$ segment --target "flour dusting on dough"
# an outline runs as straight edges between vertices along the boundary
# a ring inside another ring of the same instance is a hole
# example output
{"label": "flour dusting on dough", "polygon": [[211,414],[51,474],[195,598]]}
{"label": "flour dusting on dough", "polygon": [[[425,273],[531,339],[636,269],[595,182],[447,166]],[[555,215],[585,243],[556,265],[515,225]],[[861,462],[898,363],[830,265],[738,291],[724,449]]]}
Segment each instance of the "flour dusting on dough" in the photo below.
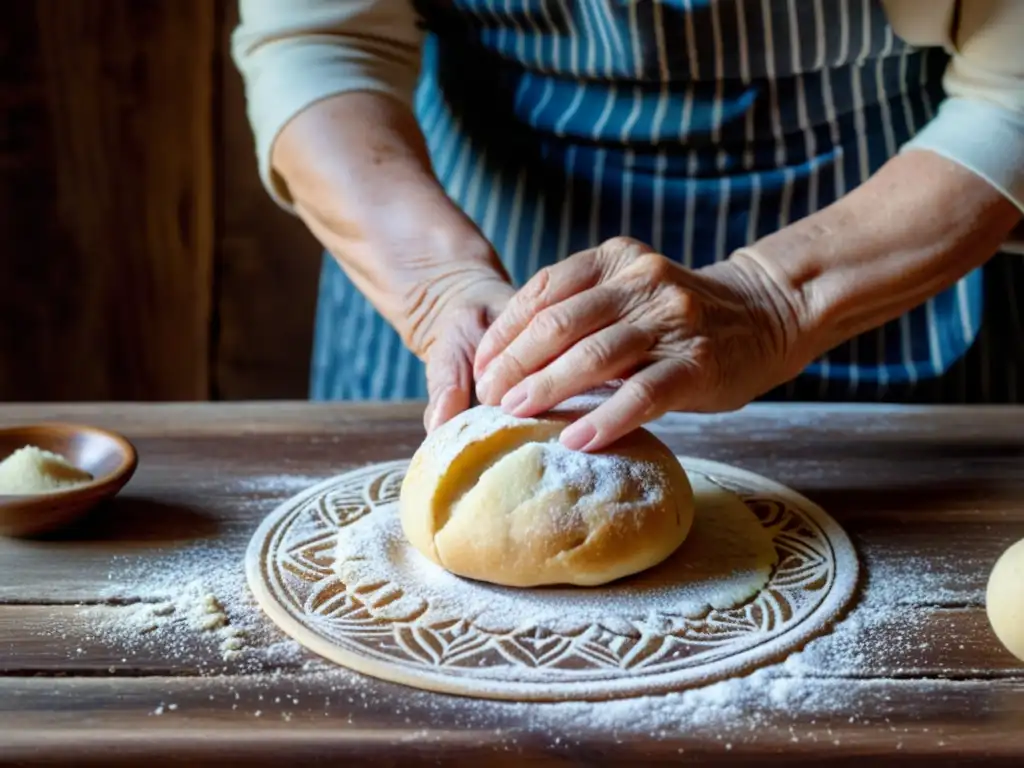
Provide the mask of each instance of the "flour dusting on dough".
{"label": "flour dusting on dough", "polygon": [[631,499],[634,505],[656,505],[662,499],[667,478],[656,462],[638,458],[627,459],[613,454],[589,454],[571,450],[561,445],[556,439],[543,444],[544,472],[538,494],[554,488],[573,488],[593,497],[593,501],[618,502],[624,499]]}
{"label": "flour dusting on dough", "polygon": [[382,619],[395,619],[425,611],[424,621],[472,619],[478,627],[497,632],[537,628],[569,633],[595,624],[610,627],[646,625],[662,629],[702,615],[712,608],[721,610],[734,607],[752,598],[767,582],[778,559],[769,533],[740,499],[697,473],[688,472],[697,503],[694,525],[684,544],[665,562],[637,575],[598,588],[506,588],[457,577],[423,557],[404,538],[396,505],[383,508],[340,530],[334,568],[351,592],[384,582],[402,592],[400,596],[375,609]]}

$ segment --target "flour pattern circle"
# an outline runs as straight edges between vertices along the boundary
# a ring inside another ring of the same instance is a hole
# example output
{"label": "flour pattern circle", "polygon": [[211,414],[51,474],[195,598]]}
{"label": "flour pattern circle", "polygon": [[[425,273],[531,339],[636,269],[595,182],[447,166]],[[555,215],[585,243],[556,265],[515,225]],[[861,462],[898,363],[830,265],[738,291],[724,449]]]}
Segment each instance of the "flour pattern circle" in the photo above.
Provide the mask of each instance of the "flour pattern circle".
{"label": "flour pattern circle", "polygon": [[374,465],[330,479],[285,502],[265,519],[250,542],[246,564],[249,584],[264,610],[284,631],[318,654],[367,675],[430,690],[487,698],[523,700],[601,699],[685,689],[744,672],[777,660],[827,629],[853,595],[859,571],[855,551],[843,529],[819,507],[795,492],[766,478],[720,463],[681,457],[684,468],[739,496],[770,535],[779,559],[767,583],[753,598],[729,610],[711,610],[699,617],[675,615],[670,610],[625,612],[619,607],[604,619],[566,628],[519,626],[497,629],[465,617],[431,609],[429,594],[418,594],[417,585],[397,576],[349,586],[338,574],[334,560],[340,530],[368,523],[370,515],[395,512],[407,461]]}

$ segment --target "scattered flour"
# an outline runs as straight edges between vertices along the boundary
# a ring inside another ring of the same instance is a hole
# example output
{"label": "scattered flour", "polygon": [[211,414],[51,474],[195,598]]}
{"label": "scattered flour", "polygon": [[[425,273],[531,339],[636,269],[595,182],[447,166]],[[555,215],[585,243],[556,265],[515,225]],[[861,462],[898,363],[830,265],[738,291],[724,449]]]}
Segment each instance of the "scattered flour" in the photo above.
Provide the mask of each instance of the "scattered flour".
{"label": "scattered flour", "polygon": [[[265,674],[249,676],[225,694],[222,687],[212,688],[220,705],[245,717],[311,724],[326,719],[339,727],[379,729],[385,717],[395,739],[446,744],[456,732],[503,750],[515,751],[519,746],[543,744],[547,749],[575,749],[599,739],[602,744],[683,739],[728,749],[761,743],[778,748],[780,735],[789,743],[855,744],[865,727],[898,735],[909,731],[908,724],[894,725],[905,702],[888,702],[888,688],[862,681],[793,677],[782,665],[683,692],[602,702],[519,703],[482,700],[436,694],[367,679],[341,668],[289,675]],[[182,681],[197,707],[207,707],[204,686],[214,681]],[[928,690],[933,684],[937,695],[943,691],[940,682],[918,681],[915,690]],[[942,727],[936,726],[937,745]],[[179,704],[183,694],[174,693]]]}
{"label": "scattered flour", "polygon": [[84,639],[118,645],[126,653],[125,662],[133,655],[144,655],[149,658],[167,658],[194,667],[202,674],[218,674],[232,672],[255,672],[296,663],[303,651],[294,641],[284,639],[263,617],[246,584],[242,554],[221,544],[203,542],[144,563],[114,558],[108,578],[111,584],[103,593],[104,604],[82,606],[82,616],[89,621],[93,632]]}
{"label": "scattered flour", "polygon": [[[180,716],[192,707],[218,706],[233,714],[292,722],[328,718],[344,727],[380,727],[382,713],[405,727],[400,738],[421,741],[446,739],[451,730],[486,734],[511,753],[541,737],[551,749],[572,749],[597,731],[623,743],[636,735],[655,741],[699,734],[727,749],[761,741],[768,725],[802,724],[791,741],[827,739],[834,745],[844,744],[851,729],[861,724],[898,734],[907,730],[888,721],[897,706],[887,700],[902,670],[892,668],[893,651],[910,659],[921,658],[921,643],[935,642],[921,605],[981,603],[983,588],[951,586],[943,559],[888,556],[875,562],[868,557],[866,585],[856,605],[831,631],[779,663],[744,676],[677,693],[604,702],[515,703],[444,696],[373,680],[323,661],[284,636],[263,615],[248,591],[243,568],[244,545],[201,542],[139,562],[125,558],[112,559],[105,605],[82,605],[72,625],[51,630],[51,642],[65,639],[69,658],[81,658],[85,642],[115,650],[124,664],[136,659],[163,661],[199,672],[202,677],[176,680],[151,706],[151,715]],[[396,546],[392,533],[349,545],[364,547],[363,573],[369,577],[382,547]],[[443,591],[445,572],[433,568],[427,578],[417,570],[431,565],[422,560],[402,566],[428,590]],[[537,606],[509,610],[507,602],[493,613],[499,617],[537,618]],[[934,684],[937,696],[948,682],[915,680],[915,692]],[[478,603],[461,592],[459,610]],[[252,491],[273,490],[268,478]],[[885,649],[878,641],[877,628],[884,627]],[[486,589],[491,599],[502,590]],[[937,730],[935,745],[945,745]]]}
{"label": "scattered flour", "polygon": [[286,473],[271,475],[254,475],[244,479],[233,478],[231,485],[232,491],[244,494],[272,494],[284,496],[289,496],[297,494],[327,479],[328,476],[299,475]]}
{"label": "scattered flour", "polygon": [[[977,586],[959,584],[962,567],[959,554],[952,553],[930,557],[904,556],[875,560],[869,557],[862,564],[866,573],[864,594],[831,633],[809,643],[802,652],[790,656],[785,662],[785,671],[793,675],[820,674],[823,669],[832,674],[862,677],[869,675],[905,676],[928,672],[924,664],[938,655],[946,659],[955,649],[963,649],[963,639],[952,633],[936,633],[936,609],[950,614],[984,606],[984,588],[982,579]],[[885,642],[866,642],[866,638],[883,638]],[[903,659],[904,666],[893,665]]]}
{"label": "scattered flour", "polygon": [[652,504],[661,499],[665,483],[662,470],[653,462],[637,459],[630,461],[615,455],[593,455],[567,449],[555,440],[542,445],[544,471],[538,493],[561,488],[573,488],[583,490],[594,502],[615,502],[624,498],[635,499],[641,503]]}
{"label": "scattered flour", "polygon": [[[332,718],[353,724],[378,722],[383,710],[414,731],[418,740],[444,738],[436,729],[437,721],[458,729],[496,731],[507,749],[540,733],[552,745],[566,750],[580,743],[587,733],[606,732],[625,741],[632,733],[659,740],[708,730],[725,745],[757,738],[759,727],[781,711],[787,715],[796,708],[816,712],[849,709],[849,702],[782,665],[686,692],[605,702],[515,703],[444,696],[369,679],[324,661],[284,637],[262,615],[248,591],[242,566],[243,552],[206,541],[142,565],[116,559],[112,564],[106,605],[81,608],[93,636],[86,639],[118,647],[128,662],[132,656],[172,660],[176,665],[193,667],[209,680],[226,675],[230,681],[227,710],[251,717],[292,722],[299,718]],[[150,714],[167,718],[188,710],[188,703],[225,695],[220,687],[207,696],[201,679],[192,681],[171,700],[154,701]],[[244,645],[230,663],[217,663],[223,644],[236,639]],[[121,604],[117,601],[127,595],[144,599]]]}

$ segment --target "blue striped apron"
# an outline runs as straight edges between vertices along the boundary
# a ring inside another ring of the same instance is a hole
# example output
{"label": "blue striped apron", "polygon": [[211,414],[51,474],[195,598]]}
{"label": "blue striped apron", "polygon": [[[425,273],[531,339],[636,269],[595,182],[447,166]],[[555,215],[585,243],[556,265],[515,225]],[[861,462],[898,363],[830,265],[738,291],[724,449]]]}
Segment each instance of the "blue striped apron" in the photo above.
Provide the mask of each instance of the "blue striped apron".
{"label": "blue striped apron", "polygon": [[[871,175],[930,119],[943,95],[940,79],[947,60],[942,50],[912,48],[895,37],[877,0],[589,0],[435,0],[418,4],[428,31],[415,107],[437,174],[451,198],[482,228],[519,286],[540,268],[616,235],[631,235],[686,266],[697,267],[723,259],[731,252],[830,203]],[[923,402],[1018,402],[1024,347],[1015,291],[1024,288],[1022,259],[1002,255],[899,319],[839,346],[764,399]],[[425,398],[424,368],[327,255],[320,280],[310,396],[325,400]]]}

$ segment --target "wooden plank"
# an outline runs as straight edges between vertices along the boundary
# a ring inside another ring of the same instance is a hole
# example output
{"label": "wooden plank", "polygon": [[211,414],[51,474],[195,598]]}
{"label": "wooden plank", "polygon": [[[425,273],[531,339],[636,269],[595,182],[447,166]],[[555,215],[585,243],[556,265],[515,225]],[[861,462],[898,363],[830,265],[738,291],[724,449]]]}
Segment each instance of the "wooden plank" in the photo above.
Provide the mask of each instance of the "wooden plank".
{"label": "wooden plank", "polygon": [[[98,403],[24,403],[0,405],[0,426],[53,421],[77,421],[123,432],[131,436],[157,436],[182,438],[197,436],[207,436],[228,441],[237,437],[267,434],[321,437],[338,443],[338,452],[343,456],[350,446],[346,441],[348,431],[380,434],[379,442],[384,443],[391,436],[404,435],[420,443],[424,435],[421,421],[424,403],[318,403],[281,401],[273,402],[220,403],[162,403],[158,406],[137,402],[118,403],[116,407]],[[236,448],[233,453],[246,454]]]}
{"label": "wooden plank", "polygon": [[[320,659],[289,639],[261,614],[247,611],[244,621],[233,610],[225,625],[207,629],[191,622],[191,617],[164,613],[159,602],[118,605],[98,605],[0,606],[0,677],[51,675],[59,676],[122,677],[157,676],[198,677],[295,673],[334,669],[334,665]],[[178,615],[189,607],[180,599],[175,602]],[[144,619],[155,608],[158,614],[151,626]],[[235,640],[229,647],[224,642]]]}
{"label": "wooden plank", "polygon": [[1019,737],[1024,724],[1024,686],[1021,681],[818,681],[811,691],[782,678],[754,688],[715,688],[686,697],[657,697],[625,703],[530,705],[478,701],[426,693],[381,683],[358,691],[344,673],[333,675],[190,679],[171,678],[101,679],[0,678],[0,758],[22,765],[70,759],[77,764],[160,764],[164,761],[221,760],[264,766],[286,762],[372,760],[385,766],[442,762],[446,765],[607,765],[668,761],[782,764],[854,763],[855,758],[884,755],[887,764],[950,764],[983,758],[993,764],[1018,765],[1024,748]]}
{"label": "wooden plank", "polygon": [[[279,482],[270,475],[257,475],[242,501],[213,482],[201,484],[205,499],[166,492],[145,497],[128,496],[115,501],[75,529],[48,539],[25,541],[0,539],[0,604],[94,601],[116,586],[124,596],[132,596],[132,582],[118,579],[118,572],[138,573],[172,566],[184,557],[211,547],[239,559],[261,519],[279,503],[302,489],[297,486],[315,482],[317,475],[310,474],[285,491],[262,490],[259,484]],[[1009,544],[1024,537],[1024,525],[997,527],[980,524],[967,531],[960,524],[943,524],[924,520],[918,530],[879,525],[873,529],[848,525],[869,578],[872,574],[888,588],[890,600],[897,596],[900,582],[906,584],[907,601],[947,607],[976,607],[982,603],[985,585],[992,565]]]}
{"label": "wooden plank", "polygon": [[[717,417],[670,417],[653,428],[678,452],[728,461],[776,478],[820,501],[852,535],[866,573],[855,607],[832,631],[761,673],[677,695],[601,704],[506,704],[435,695],[377,681],[332,667],[287,642],[258,615],[243,611],[240,557],[257,523],[277,503],[313,482],[353,466],[411,455],[421,440],[420,404],[347,407],[282,403],[237,405],[0,407],[0,423],[58,417],[105,424],[127,432],[140,448],[141,468],[121,499],[78,528],[41,541],[0,541],[0,725],[0,761],[139,764],[167,760],[267,762],[324,758],[399,764],[445,759],[446,764],[641,763],[683,758],[696,762],[834,763],[872,755],[909,764],[965,762],[972,759],[1018,765],[1024,756],[1024,668],[997,644],[984,614],[984,586],[993,561],[1010,542],[1024,535],[1024,411],[1017,409],[873,409],[757,407]],[[225,661],[221,636],[174,623],[138,637],[123,632],[123,619],[136,609],[117,600],[159,600],[187,588],[194,574],[228,609],[229,627],[251,630],[250,649]]]}
{"label": "wooden plank", "polygon": [[[0,541],[0,556],[7,567],[0,574],[0,600],[19,602],[94,599],[108,586],[113,557],[123,566],[169,558],[197,542],[216,540],[239,557],[260,519],[283,500],[318,481],[355,466],[412,456],[422,437],[418,406],[314,407],[287,404],[231,405],[88,407],[63,406],[26,413],[0,406],[0,421],[31,421],[44,415],[95,422],[125,430],[135,441],[141,457],[139,472],[119,497],[77,528],[48,541]],[[844,425],[780,429],[769,413],[756,411],[693,431],[678,426],[659,431],[675,450],[724,460],[773,476],[805,492],[837,518],[853,536],[870,573],[912,573],[908,586],[928,586],[937,605],[956,606],[978,605],[991,566],[1006,547],[1024,535],[1024,474],[1018,464],[975,439],[975,456],[955,455],[944,461],[913,433],[915,418],[905,417],[907,440],[879,439],[872,450],[870,432],[836,444],[833,433]],[[769,452],[761,444],[753,451],[742,438],[744,422],[751,431],[778,435]],[[992,421],[996,447],[999,428],[1018,429],[1016,420],[1003,416]],[[946,428],[935,439],[941,448],[955,431]],[[874,479],[878,491],[867,489],[865,477]],[[979,417],[968,423],[975,430]]]}
{"label": "wooden plank", "polygon": [[[155,630],[137,620],[145,605],[0,605],[0,676],[23,675],[199,676],[332,669],[333,665],[295,646],[263,616],[249,611],[230,619],[244,629],[239,651],[225,656],[222,645],[225,635],[179,624],[159,624]],[[910,679],[919,678],[990,679],[1024,677],[1024,665],[1002,647],[992,632],[983,607],[949,609],[910,604],[888,608],[869,590],[857,607],[834,627],[783,662],[779,670],[797,677]]]}
{"label": "wooden plank", "polygon": [[[836,465],[868,463],[870,469],[891,467],[894,459],[919,461],[922,465],[902,474],[904,488],[916,486],[917,470],[925,470],[927,478],[950,474],[946,467],[928,469],[945,460],[960,463],[975,459],[1004,462],[1011,472],[1007,480],[1022,482],[1024,449],[1024,408],[1013,406],[897,406],[755,403],[737,411],[720,414],[669,414],[647,426],[669,440],[680,454],[706,456],[698,448],[715,447],[768,462],[800,460],[809,476],[821,474],[824,481],[835,475],[852,484],[850,488],[873,487],[875,478]],[[141,434],[158,433],[169,437],[214,433],[226,439],[254,433],[333,434],[352,425],[369,431],[390,425],[391,430],[412,430],[422,439],[421,419],[425,402],[311,403],[307,401],[282,401],[150,403],[130,402],[112,404],[84,402],[44,403],[27,401],[0,403],[0,425],[71,419]],[[887,473],[895,479],[900,476],[901,467]]]}
{"label": "wooden plank", "polygon": [[75,0],[39,0],[0,5],[0,137],[0,235],[6,257],[0,261],[0,284],[6,286],[0,316],[0,398],[6,400],[189,399],[206,398],[213,226],[210,56],[214,46],[210,4],[204,0]]}
{"label": "wooden plank", "polygon": [[217,64],[220,85],[217,151],[219,224],[217,242],[217,335],[214,353],[215,394],[226,400],[265,398],[307,397],[315,304],[322,248],[298,219],[279,208],[264,190],[258,177],[252,133],[245,114],[245,98],[242,80],[229,55],[229,37],[237,22],[237,2],[216,4],[221,12]]}

